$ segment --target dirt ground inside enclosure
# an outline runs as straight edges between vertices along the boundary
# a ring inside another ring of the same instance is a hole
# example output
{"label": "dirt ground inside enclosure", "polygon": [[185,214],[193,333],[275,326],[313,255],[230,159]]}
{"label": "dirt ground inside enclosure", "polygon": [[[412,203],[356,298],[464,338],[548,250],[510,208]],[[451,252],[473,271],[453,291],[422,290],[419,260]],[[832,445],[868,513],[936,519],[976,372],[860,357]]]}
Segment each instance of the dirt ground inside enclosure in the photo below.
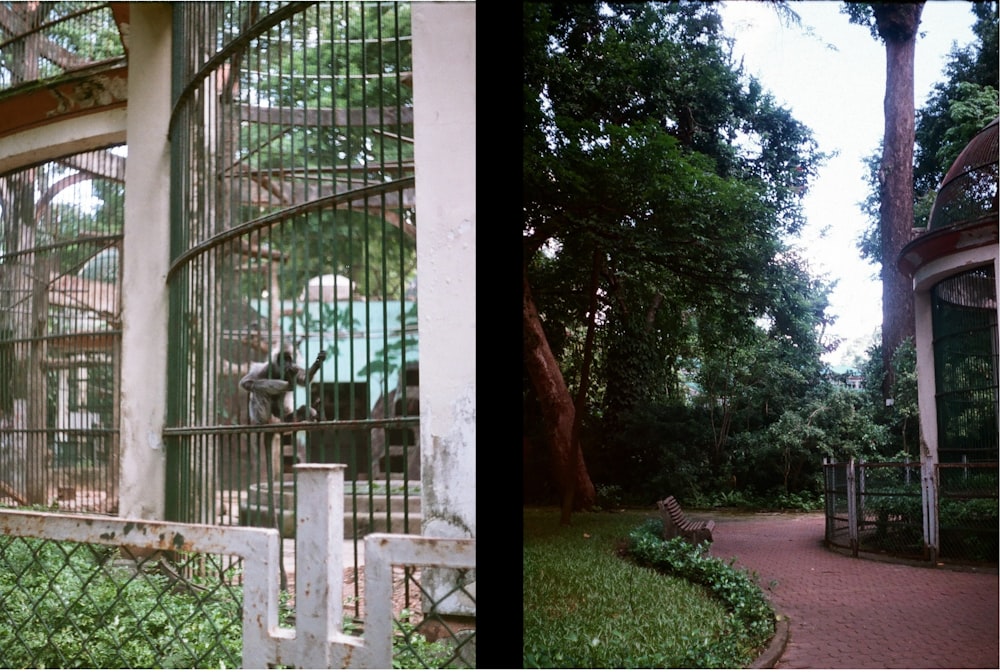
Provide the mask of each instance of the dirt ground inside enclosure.
{"label": "dirt ground inside enclosure", "polygon": [[[363,543],[359,542],[357,568],[353,564],[353,542],[345,540],[343,551],[344,565],[343,603],[345,616],[357,617],[362,619],[365,617],[364,566]],[[393,567],[393,614],[398,617],[405,608],[411,613],[410,623],[418,624],[422,616],[421,597],[419,588],[420,570],[416,569],[410,573],[410,581],[406,581],[403,567]],[[294,539],[284,539],[283,544],[284,561],[288,579],[288,591],[291,596],[290,604],[294,604],[295,584],[295,558]]]}
{"label": "dirt ground inside enclosure", "polygon": [[757,573],[758,582],[778,613],[789,621],[787,646],[773,667],[811,669],[847,668],[862,669],[998,668],[1000,661],[1000,590],[996,568],[970,568],[930,567],[853,557],[824,547],[825,520],[823,514],[734,514],[694,512],[691,518],[716,520],[710,554]]}

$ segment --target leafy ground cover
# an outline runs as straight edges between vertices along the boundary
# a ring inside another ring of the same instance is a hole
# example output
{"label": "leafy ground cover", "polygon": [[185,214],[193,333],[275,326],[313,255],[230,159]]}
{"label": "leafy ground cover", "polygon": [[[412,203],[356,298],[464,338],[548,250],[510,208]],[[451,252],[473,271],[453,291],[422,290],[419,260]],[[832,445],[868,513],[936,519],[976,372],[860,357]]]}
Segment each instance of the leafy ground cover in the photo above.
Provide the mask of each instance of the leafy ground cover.
{"label": "leafy ground cover", "polygon": [[528,508],[524,510],[523,573],[523,667],[646,668],[671,668],[746,667],[773,633],[773,613],[751,577],[706,554],[706,547],[696,548],[681,542],[664,543],[659,540],[659,520],[641,512],[575,514],[572,527],[558,526],[558,512],[551,508]]}
{"label": "leafy ground cover", "polygon": [[[242,666],[242,587],[230,569],[224,582],[215,570],[199,578],[197,587],[185,583],[174,569],[168,574],[160,573],[158,560],[144,562],[141,570],[121,560],[116,549],[95,545],[0,536],[0,668],[197,668],[224,669]],[[455,640],[429,641],[409,623],[410,615],[405,609],[395,622],[393,668],[423,668],[457,667],[471,657],[474,644],[457,653]],[[294,627],[287,594],[282,593],[279,619],[284,627]],[[358,625],[345,618],[344,632],[356,634]]]}

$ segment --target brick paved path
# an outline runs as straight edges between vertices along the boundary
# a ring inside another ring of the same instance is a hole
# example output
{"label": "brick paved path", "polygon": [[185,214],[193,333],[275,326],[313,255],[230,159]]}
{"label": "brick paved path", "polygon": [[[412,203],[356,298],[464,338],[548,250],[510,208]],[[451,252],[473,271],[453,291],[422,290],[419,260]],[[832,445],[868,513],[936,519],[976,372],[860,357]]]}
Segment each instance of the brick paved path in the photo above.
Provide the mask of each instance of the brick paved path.
{"label": "brick paved path", "polygon": [[[823,548],[824,522],[823,514],[760,514],[751,516],[712,515],[716,522],[712,554],[726,560],[737,558],[736,565],[757,571],[759,582],[779,613],[788,617],[791,626],[788,644],[776,668],[997,668],[1000,663],[1000,597],[997,571],[953,571],[854,558]],[[691,517],[707,518],[706,514]]]}

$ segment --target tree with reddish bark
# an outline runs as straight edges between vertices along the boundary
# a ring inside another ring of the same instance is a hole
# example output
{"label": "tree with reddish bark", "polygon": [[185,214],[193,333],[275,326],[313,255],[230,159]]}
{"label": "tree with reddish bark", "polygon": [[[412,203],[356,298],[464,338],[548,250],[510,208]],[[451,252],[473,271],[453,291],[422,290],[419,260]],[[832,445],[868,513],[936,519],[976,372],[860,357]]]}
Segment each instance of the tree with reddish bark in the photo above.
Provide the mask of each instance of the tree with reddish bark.
{"label": "tree with reddish bark", "polygon": [[550,465],[560,493],[561,509],[560,524],[569,525],[573,508],[587,508],[595,503],[596,493],[585,464],[580,443],[576,409],[560,367],[551,350],[525,273],[523,285],[524,364],[540,406],[543,424],[546,428],[545,438],[550,455]]}
{"label": "tree with reddish bark", "polygon": [[913,216],[914,202],[913,163],[915,128],[914,78],[914,60],[917,35],[924,2],[878,2],[873,3],[847,3],[846,8],[852,22],[868,26],[874,36],[883,41],[886,51],[886,83],[884,101],[884,125],[883,150],[878,173],[883,295],[882,351],[886,376],[883,386],[885,397],[889,397],[893,382],[892,358],[898,345],[915,334],[914,304],[911,280],[896,268],[895,260],[904,246],[913,239]]}

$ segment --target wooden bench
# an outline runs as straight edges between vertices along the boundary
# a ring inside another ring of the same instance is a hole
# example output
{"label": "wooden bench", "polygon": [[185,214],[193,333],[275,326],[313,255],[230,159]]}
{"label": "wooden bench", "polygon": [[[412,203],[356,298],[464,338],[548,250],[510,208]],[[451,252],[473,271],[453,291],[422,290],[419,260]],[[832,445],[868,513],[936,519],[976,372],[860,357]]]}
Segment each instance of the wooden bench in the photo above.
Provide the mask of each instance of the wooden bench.
{"label": "wooden bench", "polygon": [[716,523],[711,520],[705,521],[688,519],[683,512],[679,504],[673,496],[669,496],[663,500],[658,501],[657,505],[664,523],[662,537],[665,540],[680,536],[695,544],[705,541],[713,542],[712,533]]}

